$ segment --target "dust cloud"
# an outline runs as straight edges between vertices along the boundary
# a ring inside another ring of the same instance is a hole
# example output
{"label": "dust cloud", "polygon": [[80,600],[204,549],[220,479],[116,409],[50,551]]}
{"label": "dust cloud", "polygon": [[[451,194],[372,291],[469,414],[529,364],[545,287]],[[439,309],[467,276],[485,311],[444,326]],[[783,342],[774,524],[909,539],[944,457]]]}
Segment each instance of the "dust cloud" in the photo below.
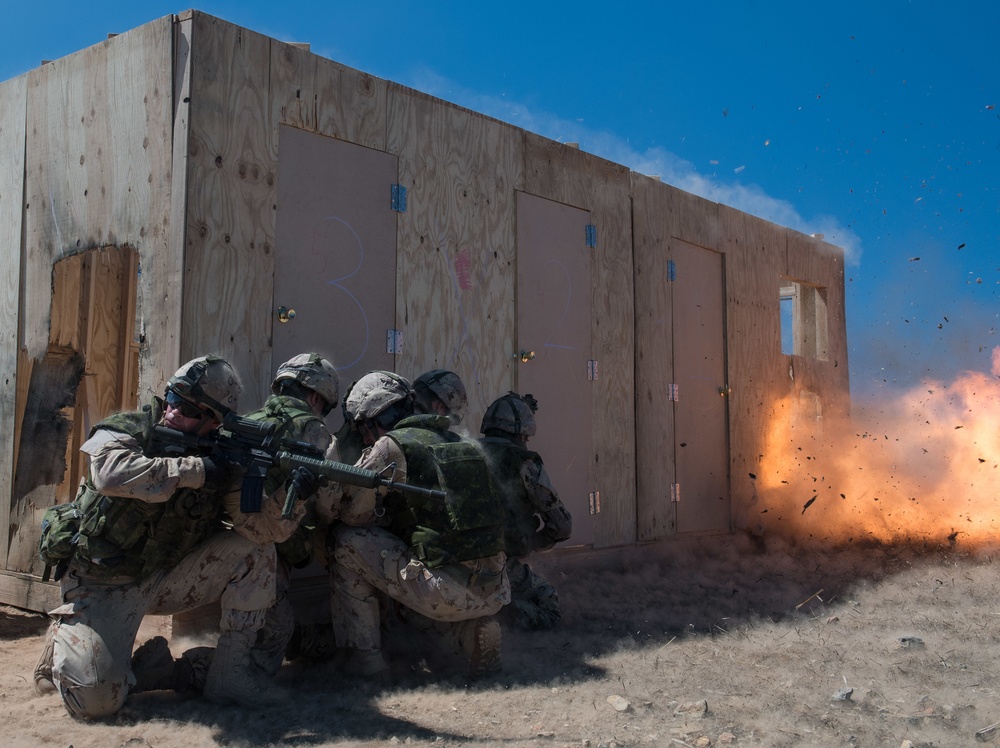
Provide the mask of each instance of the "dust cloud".
{"label": "dust cloud", "polygon": [[[851,418],[807,422],[785,419],[770,433],[760,474],[753,476],[755,530],[833,542],[847,542],[863,539],[890,542],[909,540],[977,545],[993,541],[998,529],[996,506],[1000,459],[1000,347],[993,349],[991,372],[966,371],[950,382],[928,380],[893,399],[856,404]],[[792,403],[784,403],[780,409],[793,413]]]}

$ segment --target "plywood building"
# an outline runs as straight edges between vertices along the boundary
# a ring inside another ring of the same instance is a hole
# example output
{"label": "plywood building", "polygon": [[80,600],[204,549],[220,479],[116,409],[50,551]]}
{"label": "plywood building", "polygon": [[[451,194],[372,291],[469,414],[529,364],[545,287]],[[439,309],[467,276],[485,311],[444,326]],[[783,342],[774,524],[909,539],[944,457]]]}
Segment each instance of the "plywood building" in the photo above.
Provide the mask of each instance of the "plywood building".
{"label": "plywood building", "polygon": [[822,415],[843,406],[848,392],[842,251],[817,239],[702,199],[596,156],[351,68],[196,11],[162,18],[0,84],[0,368],[0,602],[41,610],[55,601],[56,587],[41,581],[36,549],[40,516],[50,504],[71,499],[83,468],[76,449],[92,424],[109,413],[149,400],[182,361],[212,351],[235,363],[246,383],[245,411],[262,403],[276,366],[298,352],[320,350],[338,366],[345,384],[378,367],[413,377],[432,367],[459,372],[471,394],[466,424],[475,435],[487,404],[510,389],[537,396],[539,435],[534,441],[576,523],[571,545],[583,550],[622,547],[747,526],[752,484],[772,419]]}

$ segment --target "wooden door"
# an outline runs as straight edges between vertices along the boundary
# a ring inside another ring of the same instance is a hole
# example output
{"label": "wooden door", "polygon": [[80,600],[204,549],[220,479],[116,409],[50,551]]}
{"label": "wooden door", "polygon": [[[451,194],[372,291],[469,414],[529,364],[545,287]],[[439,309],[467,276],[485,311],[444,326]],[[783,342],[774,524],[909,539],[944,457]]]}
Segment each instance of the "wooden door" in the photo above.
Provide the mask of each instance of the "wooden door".
{"label": "wooden door", "polygon": [[675,264],[675,279],[672,284],[673,352],[674,380],[677,385],[674,413],[676,474],[678,479],[673,498],[676,503],[676,529],[678,533],[730,529],[730,514],[728,430],[728,391],[725,356],[723,255],[673,238],[669,252]]}
{"label": "wooden door", "polygon": [[[392,206],[392,186],[397,177],[397,156],[282,125],[279,135],[279,154],[273,323],[273,368],[299,353],[317,352],[328,358],[339,371],[342,395],[352,383],[371,370],[394,370],[394,356],[387,347],[387,334],[395,328],[396,238],[396,214]],[[338,408],[327,420],[333,431],[343,422]]]}
{"label": "wooden door", "polygon": [[517,338],[520,350],[511,353],[526,359],[518,363],[516,385],[520,394],[532,393],[540,403],[536,418],[538,432],[528,446],[541,455],[559,495],[573,516],[574,531],[568,545],[593,544],[595,520],[591,514],[591,495],[598,491],[592,471],[593,440],[591,383],[587,372],[591,357],[591,250],[586,241],[589,212],[524,193],[517,193]]}

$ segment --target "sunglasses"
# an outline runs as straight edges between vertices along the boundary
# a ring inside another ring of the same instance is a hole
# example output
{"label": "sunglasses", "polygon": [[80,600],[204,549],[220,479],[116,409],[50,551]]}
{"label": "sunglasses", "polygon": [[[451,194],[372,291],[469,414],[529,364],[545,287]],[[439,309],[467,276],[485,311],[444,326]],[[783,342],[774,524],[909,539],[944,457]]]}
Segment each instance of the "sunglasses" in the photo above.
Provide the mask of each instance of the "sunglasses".
{"label": "sunglasses", "polygon": [[196,405],[184,399],[179,395],[172,391],[168,391],[165,398],[166,404],[172,408],[179,411],[181,415],[187,418],[201,418],[214,415],[211,412]]}

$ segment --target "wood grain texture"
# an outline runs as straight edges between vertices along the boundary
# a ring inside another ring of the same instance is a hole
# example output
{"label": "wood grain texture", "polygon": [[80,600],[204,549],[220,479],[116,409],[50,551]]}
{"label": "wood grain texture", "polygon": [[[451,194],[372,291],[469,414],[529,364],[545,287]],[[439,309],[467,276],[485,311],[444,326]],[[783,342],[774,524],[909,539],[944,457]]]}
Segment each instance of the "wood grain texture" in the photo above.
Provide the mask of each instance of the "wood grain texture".
{"label": "wood grain texture", "polygon": [[766,436],[773,418],[785,417],[776,408],[780,400],[789,390],[787,371],[781,351],[779,297],[779,285],[785,258],[786,236],[783,228],[721,205],[719,209],[726,254],[728,366],[731,392],[729,405],[731,477],[734,523],[735,527],[746,527],[751,522],[754,485],[750,476],[758,473]]}
{"label": "wood grain texture", "polygon": [[244,387],[242,402],[253,408],[262,401],[272,379],[271,336],[276,188],[276,152],[272,146],[273,129],[269,120],[270,39],[212,17],[196,12],[191,19],[192,69],[187,160],[187,201],[181,360],[215,352],[230,361],[242,376]]}
{"label": "wood grain texture", "polygon": [[6,573],[0,575],[0,599],[3,603],[27,610],[45,612],[53,610],[61,604],[61,598],[59,585],[54,583],[45,583],[36,578],[24,574]]}
{"label": "wood grain texture", "polygon": [[26,74],[0,84],[0,151],[5,155],[0,161],[0,261],[5,271],[0,278],[0,384],[0,434],[4,435],[0,440],[0,569],[7,556],[9,540],[9,518],[17,433],[18,349],[22,220],[23,216],[26,93],[28,80]]}
{"label": "wood grain texture", "polygon": [[524,190],[528,193],[588,210],[597,231],[597,247],[593,255],[592,278],[593,350],[601,372],[594,384],[591,406],[594,420],[594,451],[592,468],[601,494],[601,512],[595,516],[595,547],[635,543],[636,535],[635,414],[635,354],[632,231],[629,170],[625,167],[531,133],[525,133]]}
{"label": "wood grain texture", "polygon": [[673,192],[655,180],[632,173],[635,290],[636,466],[637,536],[640,541],[662,539],[676,532],[675,508],[671,501],[670,485],[676,482],[674,409],[668,393],[673,379],[673,350],[672,285],[668,281],[668,247],[672,232],[677,230],[671,220],[675,214]]}
{"label": "wood grain texture", "polygon": [[170,184],[172,18],[166,17],[29,72],[26,163],[26,223],[25,310],[30,312],[30,322],[24,326],[24,344],[32,358],[40,358],[48,341],[51,266],[58,258],[92,247],[129,244],[140,249],[143,258],[153,258],[165,250]]}
{"label": "wood grain texture", "polygon": [[387,117],[389,83],[384,80],[321,57],[314,56],[316,71],[316,132],[382,151],[389,150],[386,143],[388,134]]}
{"label": "wood grain texture", "polygon": [[[53,266],[57,261],[95,247],[133,245],[149,258],[163,254],[170,179],[170,135],[172,18],[168,16],[28,73],[24,117],[24,286],[22,290],[22,352],[18,373],[17,434],[38,433],[38,427],[58,415],[45,408],[62,408],[74,404],[79,378],[66,377],[66,393],[31,392],[40,361],[46,361],[46,374],[36,382],[46,386],[63,381],[59,362],[76,360],[50,338],[52,314],[74,314],[73,308],[52,310]],[[57,463],[45,462],[45,481],[27,481],[25,490],[12,489],[16,505],[10,508],[12,540],[7,556],[9,568],[36,572],[38,515],[56,499],[57,487],[66,477],[49,472]],[[106,356],[117,368],[123,351],[104,347],[107,340],[97,335],[98,356]],[[91,387],[93,397],[108,413],[118,408],[119,400]],[[52,432],[69,447],[69,429]],[[76,330],[74,343],[82,348],[89,345]],[[32,423],[21,423],[30,402]],[[87,287],[84,274],[74,281]],[[112,389],[121,389],[117,378]],[[119,319],[117,329],[127,325]],[[128,320],[130,333],[135,320]]]}
{"label": "wood grain texture", "polygon": [[489,402],[513,387],[514,305],[515,283],[515,186],[521,181],[522,139],[517,129],[402,87],[390,86],[388,151],[399,156],[399,183],[407,189],[407,210],[398,216],[397,265],[397,328],[404,332],[405,353],[397,359],[397,371],[410,378],[435,367],[453,370],[464,380],[470,398],[466,422],[474,434]]}

